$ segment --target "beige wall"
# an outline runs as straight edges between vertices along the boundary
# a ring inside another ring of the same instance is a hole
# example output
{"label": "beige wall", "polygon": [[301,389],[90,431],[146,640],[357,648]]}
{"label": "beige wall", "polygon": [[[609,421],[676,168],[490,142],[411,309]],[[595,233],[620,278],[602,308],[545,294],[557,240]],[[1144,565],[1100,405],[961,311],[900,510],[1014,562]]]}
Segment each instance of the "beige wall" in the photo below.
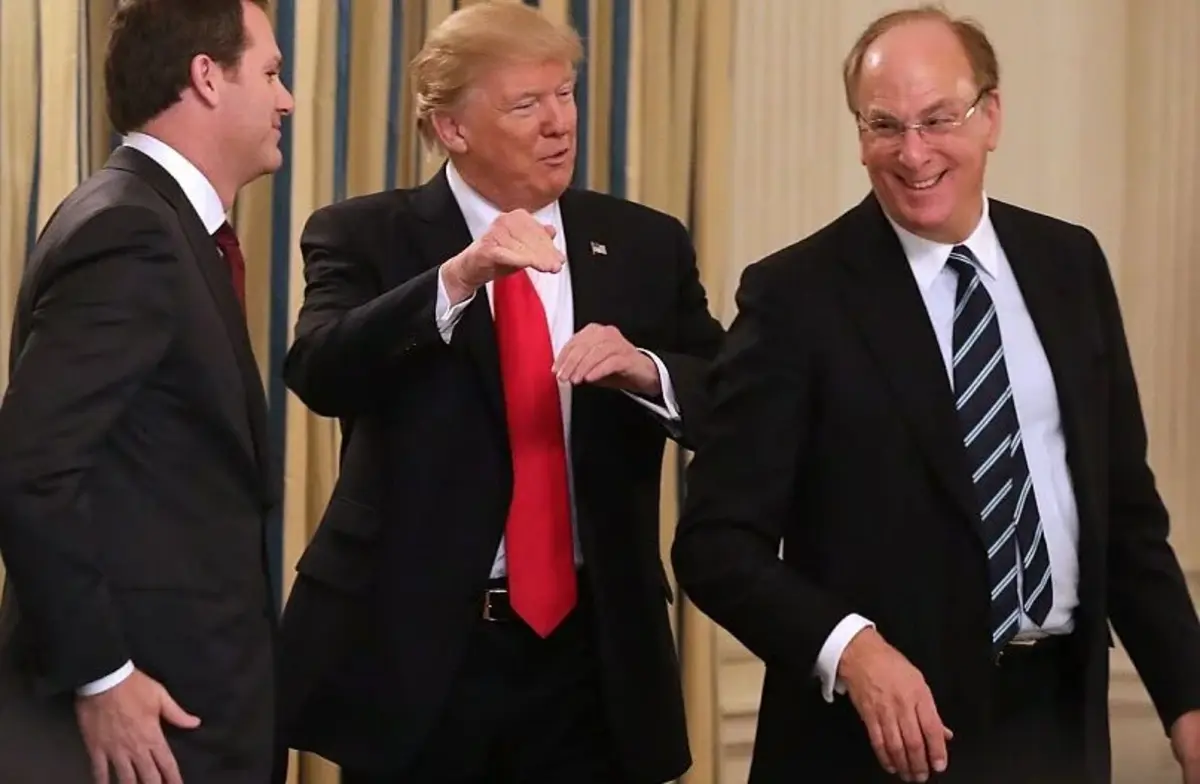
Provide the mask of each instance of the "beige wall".
{"label": "beige wall", "polygon": [[[945,3],[952,13],[972,15],[986,27],[1000,55],[1004,128],[999,151],[991,159],[987,188],[991,195],[1089,226],[1099,237],[1116,275],[1151,435],[1151,458],[1175,521],[1173,539],[1186,569],[1200,570],[1200,434],[1200,315],[1188,316],[1188,306],[1200,306],[1200,272],[1191,272],[1200,253],[1200,155],[1200,3],[1195,0],[959,0]],[[737,280],[744,265],[813,231],[861,199],[868,186],[857,156],[857,137],[839,84],[841,59],[860,29],[875,15],[899,5],[888,0],[748,0],[737,4],[734,47],[731,259],[720,303],[728,320]],[[744,781],[761,667],[729,638],[719,634],[718,655],[724,778],[721,784]]]}

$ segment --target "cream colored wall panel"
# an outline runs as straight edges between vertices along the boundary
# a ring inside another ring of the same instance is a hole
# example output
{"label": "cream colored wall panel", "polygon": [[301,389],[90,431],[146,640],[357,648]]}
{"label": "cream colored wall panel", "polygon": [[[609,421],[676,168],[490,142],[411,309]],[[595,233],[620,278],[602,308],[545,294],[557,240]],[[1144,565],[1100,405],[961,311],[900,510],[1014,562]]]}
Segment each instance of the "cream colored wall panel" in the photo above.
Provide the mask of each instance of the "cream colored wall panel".
{"label": "cream colored wall panel", "polygon": [[1200,153],[1200,4],[1193,0],[1161,0],[1143,5],[1129,17],[1127,145],[1124,161],[1128,182],[1118,284],[1148,424],[1151,457],[1163,493],[1174,516],[1173,540],[1187,569],[1200,568],[1200,422],[1200,308],[1200,221]]}

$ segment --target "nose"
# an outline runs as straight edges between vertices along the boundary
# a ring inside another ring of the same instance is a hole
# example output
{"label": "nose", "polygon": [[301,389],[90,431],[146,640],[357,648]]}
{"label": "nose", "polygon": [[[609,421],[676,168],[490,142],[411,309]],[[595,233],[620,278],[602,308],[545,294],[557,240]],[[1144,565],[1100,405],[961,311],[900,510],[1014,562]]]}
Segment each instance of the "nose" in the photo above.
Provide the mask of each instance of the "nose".
{"label": "nose", "polygon": [[277,100],[277,111],[282,115],[290,115],[293,111],[295,106],[293,97],[289,90],[280,83],[279,88],[280,94]]}
{"label": "nose", "polygon": [[546,107],[543,116],[543,126],[545,134],[549,136],[561,136],[568,132],[570,128],[571,118],[575,111],[573,101],[560,101],[553,98],[545,103]]}
{"label": "nose", "polygon": [[899,146],[897,152],[900,162],[911,169],[917,169],[926,162],[929,156],[929,146],[919,131],[910,127],[905,130],[899,141]]}

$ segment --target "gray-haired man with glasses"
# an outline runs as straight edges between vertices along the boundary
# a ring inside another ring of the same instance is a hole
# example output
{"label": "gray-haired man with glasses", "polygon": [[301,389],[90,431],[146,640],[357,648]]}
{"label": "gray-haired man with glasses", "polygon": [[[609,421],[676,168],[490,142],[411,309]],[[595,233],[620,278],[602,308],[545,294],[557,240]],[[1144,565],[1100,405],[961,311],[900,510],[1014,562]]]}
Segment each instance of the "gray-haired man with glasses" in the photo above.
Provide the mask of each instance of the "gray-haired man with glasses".
{"label": "gray-haired man with glasses", "polygon": [[999,70],[993,48],[979,26],[925,7],[885,15],[867,27],[847,58],[843,75],[873,193],[826,228],[748,268],[738,291],[739,313],[712,373],[712,419],[690,467],[688,499],[672,556],[681,584],[698,605],[768,664],[750,782],[836,781],[863,784],[896,780],[1011,784],[1104,782],[1111,779],[1107,711],[1109,620],[1120,635],[1150,692],[1190,784],[1200,780],[1200,627],[1168,535],[1168,517],[1146,459],[1146,434],[1121,316],[1104,255],[1090,230],[984,197],[984,171],[1002,127]]}

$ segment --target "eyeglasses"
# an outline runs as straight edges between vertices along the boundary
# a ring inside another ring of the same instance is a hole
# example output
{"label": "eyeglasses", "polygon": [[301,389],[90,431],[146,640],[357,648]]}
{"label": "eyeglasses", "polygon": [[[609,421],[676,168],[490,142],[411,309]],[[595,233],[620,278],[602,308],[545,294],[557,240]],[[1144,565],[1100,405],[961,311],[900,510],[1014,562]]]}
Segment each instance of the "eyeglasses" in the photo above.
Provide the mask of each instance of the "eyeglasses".
{"label": "eyeglasses", "polygon": [[965,124],[975,113],[984,97],[990,93],[993,88],[983,88],[964,112],[955,112],[948,110],[939,110],[920,122],[914,123],[905,123],[896,118],[888,116],[875,117],[869,120],[856,112],[856,118],[861,132],[881,141],[898,142],[909,129],[913,130],[924,139],[946,136]]}

